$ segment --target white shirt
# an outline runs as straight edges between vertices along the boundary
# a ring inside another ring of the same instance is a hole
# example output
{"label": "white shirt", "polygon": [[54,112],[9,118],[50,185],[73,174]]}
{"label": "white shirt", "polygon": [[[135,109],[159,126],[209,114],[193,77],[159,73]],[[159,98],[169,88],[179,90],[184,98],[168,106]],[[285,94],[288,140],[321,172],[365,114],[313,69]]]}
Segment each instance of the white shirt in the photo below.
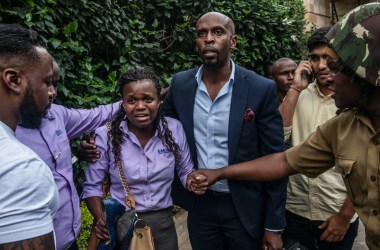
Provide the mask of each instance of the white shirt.
{"label": "white shirt", "polygon": [[16,139],[14,131],[0,121],[0,181],[1,185],[0,200],[0,244],[23,240],[43,235],[53,231],[53,222],[52,218],[59,206],[59,195],[51,172],[47,165],[30,149]]}

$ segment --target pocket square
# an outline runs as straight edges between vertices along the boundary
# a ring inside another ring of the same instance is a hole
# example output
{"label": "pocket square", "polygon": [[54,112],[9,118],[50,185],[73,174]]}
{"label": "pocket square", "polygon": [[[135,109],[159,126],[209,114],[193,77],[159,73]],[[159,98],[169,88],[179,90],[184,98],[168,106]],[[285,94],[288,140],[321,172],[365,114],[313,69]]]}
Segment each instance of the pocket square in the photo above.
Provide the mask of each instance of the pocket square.
{"label": "pocket square", "polygon": [[251,108],[249,108],[245,111],[244,118],[244,122],[248,122],[248,121],[256,119],[255,118],[255,114]]}

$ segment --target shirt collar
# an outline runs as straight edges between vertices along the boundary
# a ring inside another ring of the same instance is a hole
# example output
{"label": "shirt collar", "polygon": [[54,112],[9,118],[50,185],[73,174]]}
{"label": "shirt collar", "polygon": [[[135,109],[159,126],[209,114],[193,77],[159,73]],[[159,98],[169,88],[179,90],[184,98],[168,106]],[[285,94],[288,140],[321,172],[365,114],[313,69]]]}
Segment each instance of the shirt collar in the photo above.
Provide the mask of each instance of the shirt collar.
{"label": "shirt collar", "polygon": [[319,96],[323,98],[327,97],[331,97],[332,94],[328,95],[327,96],[322,93],[319,86],[316,81],[316,80],[311,84],[313,84],[316,91],[318,95]]}
{"label": "shirt collar", "polygon": [[[233,85],[234,81],[235,71],[235,64],[232,59],[230,59],[231,63],[231,73],[228,82],[230,86],[229,87]],[[201,85],[202,79],[203,69],[203,65],[201,65],[198,70],[195,76],[195,78],[199,87],[200,83]]]}
{"label": "shirt collar", "polygon": [[[130,122],[126,119],[122,121],[119,127],[123,134],[129,137],[131,137],[131,133],[133,133],[129,130],[128,126],[128,122]],[[161,134],[165,133],[164,132],[162,129],[162,125],[160,122],[161,130]],[[154,135],[155,136],[153,137],[158,136],[158,131],[156,130]]]}
{"label": "shirt collar", "polygon": [[15,136],[15,131],[14,131],[7,125],[1,121],[0,122],[0,126],[3,127],[3,128],[7,134]]}
{"label": "shirt collar", "polygon": [[338,109],[336,112],[337,115],[339,115],[345,112],[352,112],[356,120],[361,122],[367,126],[372,132],[372,133],[376,134],[376,132],[368,115],[367,112],[364,111],[358,108],[346,108],[342,109]]}
{"label": "shirt collar", "polygon": [[[370,129],[371,129],[374,134],[376,134],[376,132],[368,115],[367,112],[362,110],[358,108],[354,108],[351,110],[353,110],[355,118],[360,121],[364,124]],[[350,109],[345,109],[348,110]]]}

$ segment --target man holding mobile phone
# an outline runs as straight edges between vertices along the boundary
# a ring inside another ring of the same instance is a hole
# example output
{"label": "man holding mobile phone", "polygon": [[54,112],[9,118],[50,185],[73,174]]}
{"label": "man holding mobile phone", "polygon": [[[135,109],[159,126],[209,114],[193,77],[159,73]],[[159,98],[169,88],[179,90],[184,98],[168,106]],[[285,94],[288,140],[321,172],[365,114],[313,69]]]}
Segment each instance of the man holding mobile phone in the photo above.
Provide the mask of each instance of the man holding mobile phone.
{"label": "man holding mobile phone", "polygon": [[[286,208],[286,219],[288,225],[284,232],[284,245],[290,239],[299,241],[303,245],[310,249],[351,249],[358,230],[358,220],[351,202],[347,197],[347,192],[342,177],[332,168],[319,176],[312,179],[300,174],[294,175],[289,178]],[[327,59],[336,57],[324,36],[329,32],[330,27],[324,27],[316,30],[310,37],[307,44],[309,51],[309,60],[300,62],[295,72],[293,83],[279,108],[283,118],[285,140],[289,138],[293,146],[302,143],[320,125],[335,116],[337,109],[331,96],[332,90],[328,88],[332,79],[326,61]]]}

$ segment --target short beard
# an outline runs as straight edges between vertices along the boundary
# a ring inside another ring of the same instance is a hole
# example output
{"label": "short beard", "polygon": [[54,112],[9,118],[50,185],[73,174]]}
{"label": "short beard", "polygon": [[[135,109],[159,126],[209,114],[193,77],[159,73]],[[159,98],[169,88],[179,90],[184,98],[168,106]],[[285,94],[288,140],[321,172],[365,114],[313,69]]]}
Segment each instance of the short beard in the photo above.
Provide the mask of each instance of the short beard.
{"label": "short beard", "polygon": [[34,99],[33,91],[30,86],[30,84],[28,81],[28,85],[26,89],[25,95],[21,103],[19,108],[20,112],[20,118],[19,125],[26,128],[35,129],[40,127],[45,111],[41,112],[38,109],[38,107]]}
{"label": "short beard", "polygon": [[203,60],[203,67],[204,67],[210,70],[216,70],[220,69],[222,65],[220,63],[218,60],[214,62],[210,61]]}
{"label": "short beard", "polygon": [[321,87],[327,88],[328,87],[333,83],[326,80],[326,82],[324,83],[322,83],[317,80],[317,84]]}

